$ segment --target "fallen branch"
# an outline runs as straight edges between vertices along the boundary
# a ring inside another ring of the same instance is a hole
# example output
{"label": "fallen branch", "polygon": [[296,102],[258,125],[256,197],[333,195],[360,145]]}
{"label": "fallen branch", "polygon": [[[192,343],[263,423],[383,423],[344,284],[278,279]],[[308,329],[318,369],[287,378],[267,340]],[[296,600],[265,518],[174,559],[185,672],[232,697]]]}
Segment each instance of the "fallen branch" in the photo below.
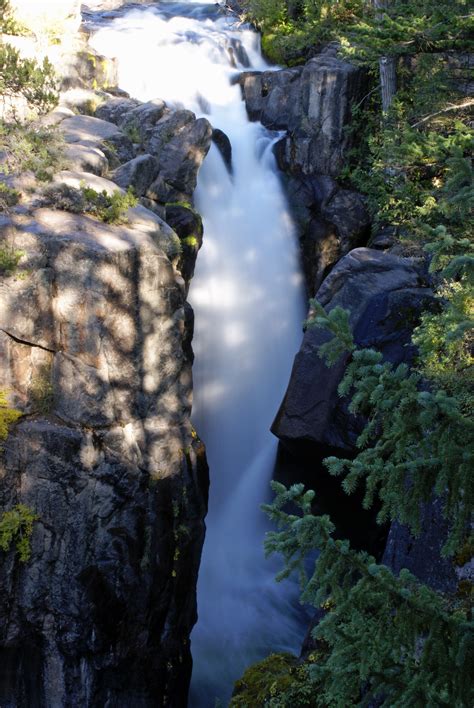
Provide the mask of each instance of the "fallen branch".
{"label": "fallen branch", "polygon": [[454,105],[450,105],[442,109],[423,118],[410,126],[412,129],[422,124],[439,115],[452,111],[462,110],[470,107],[474,105],[474,99],[470,99],[462,103]]}

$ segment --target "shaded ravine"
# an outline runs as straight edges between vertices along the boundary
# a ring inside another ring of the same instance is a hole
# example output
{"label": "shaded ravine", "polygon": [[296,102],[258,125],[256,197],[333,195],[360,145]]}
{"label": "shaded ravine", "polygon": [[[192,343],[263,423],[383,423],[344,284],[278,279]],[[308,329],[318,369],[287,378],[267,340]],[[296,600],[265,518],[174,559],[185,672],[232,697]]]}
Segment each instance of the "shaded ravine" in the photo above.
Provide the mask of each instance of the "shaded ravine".
{"label": "shaded ravine", "polygon": [[104,25],[92,43],[103,54],[119,58],[120,86],[142,101],[158,97],[193,110],[227,134],[232,144],[232,174],[228,170],[217,148],[213,146],[200,172],[195,201],[204,223],[204,241],[189,295],[196,321],[193,345],[195,353],[193,423],[206,444],[211,476],[210,506],[198,590],[199,621],[192,636],[194,666],[190,706],[214,706],[215,699],[228,700],[234,682],[248,664],[275,650],[296,649],[301,638],[299,609],[294,588],[274,583],[275,565],[263,559],[263,539],[266,523],[259,506],[268,496],[277,443],[268,431],[285,389],[293,359],[301,338],[301,323],[304,316],[303,291],[294,232],[272,154],[274,136],[257,123],[249,123],[238,86],[231,85],[232,75],[246,68],[268,68],[258,52],[258,36],[247,28],[238,28],[233,19],[222,15],[213,3],[162,3],[156,8],[129,11],[110,22],[104,16]]}

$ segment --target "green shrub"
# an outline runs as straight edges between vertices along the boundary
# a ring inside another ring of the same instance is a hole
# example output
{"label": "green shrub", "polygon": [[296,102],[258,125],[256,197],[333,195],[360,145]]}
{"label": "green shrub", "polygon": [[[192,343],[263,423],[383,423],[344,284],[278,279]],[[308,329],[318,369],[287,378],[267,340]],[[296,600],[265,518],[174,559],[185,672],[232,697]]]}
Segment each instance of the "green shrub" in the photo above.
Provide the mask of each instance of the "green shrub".
{"label": "green shrub", "polygon": [[53,386],[51,380],[51,366],[44,365],[40,369],[35,377],[31,380],[30,391],[31,397],[35,412],[46,414],[51,411],[54,399],[54,395]]}
{"label": "green shrub", "polygon": [[40,181],[50,181],[55,172],[63,168],[64,164],[64,142],[62,136],[56,128],[40,127],[32,125],[13,125],[0,121],[0,149],[6,157],[0,166],[0,172],[4,174],[32,171]]}
{"label": "green shrub", "polygon": [[0,0],[0,34],[6,34],[15,35],[24,33],[24,29],[16,20],[13,13],[9,0]]}
{"label": "green shrub", "polygon": [[58,103],[58,81],[51,63],[46,57],[41,65],[34,59],[22,58],[17,50],[7,43],[1,42],[0,47],[0,93],[6,98],[14,98],[18,96],[23,96],[31,107],[44,114]]}
{"label": "green shrub", "polygon": [[[312,515],[314,492],[304,490],[303,485],[295,485],[288,490],[283,485],[272,483],[276,496],[273,504],[263,507],[280,530],[268,533],[265,545],[267,554],[281,553],[286,564],[278,579],[287,578],[294,570],[299,574],[302,591],[301,601],[318,608],[323,606],[326,613],[313,632],[313,637],[326,648],[315,663],[308,667],[303,683],[310,701],[294,704],[292,695],[299,687],[292,681],[288,690],[276,700],[271,699],[259,704],[279,708],[295,705],[335,708],[370,705],[372,701],[386,708],[412,706],[471,706],[474,700],[474,693],[469,670],[474,650],[474,631],[470,609],[462,598],[446,598],[420,583],[405,569],[396,577],[366,553],[352,550],[347,541],[333,539],[334,527],[329,517]],[[314,562],[314,556],[316,549],[320,553]],[[289,506],[293,513],[284,511]],[[303,515],[294,513],[297,508]]]}
{"label": "green shrub", "polygon": [[99,193],[92,189],[86,188],[82,189],[86,202],[90,205],[87,210],[95,216],[106,223],[113,224],[118,224],[127,223],[127,213],[128,209],[137,206],[138,200],[134,193],[133,188],[129,187],[126,193],[124,194],[117,190],[110,196],[104,191]]}
{"label": "green shrub", "polygon": [[[24,255],[24,252],[20,250],[16,250],[8,246],[0,246],[0,275],[10,275],[14,273],[22,256]],[[0,399],[0,406],[2,405],[1,398]]]}
{"label": "green shrub", "polygon": [[33,510],[22,504],[18,504],[9,511],[3,512],[0,518],[0,549],[7,552],[12,544],[14,544],[20,560],[22,563],[29,561],[31,554],[31,537],[33,530],[33,524],[39,518]]}
{"label": "green shrub", "polygon": [[92,215],[108,224],[127,224],[127,210],[139,204],[131,186],[124,195],[118,190],[109,196],[106,191],[99,192],[89,187],[83,186],[79,189],[65,184],[53,185],[45,190],[44,194],[47,202],[54,208],[75,213],[84,213]]}
{"label": "green shrub", "polygon": [[21,193],[17,190],[0,181],[0,211],[7,209],[9,207],[16,205],[19,201],[21,197]]}

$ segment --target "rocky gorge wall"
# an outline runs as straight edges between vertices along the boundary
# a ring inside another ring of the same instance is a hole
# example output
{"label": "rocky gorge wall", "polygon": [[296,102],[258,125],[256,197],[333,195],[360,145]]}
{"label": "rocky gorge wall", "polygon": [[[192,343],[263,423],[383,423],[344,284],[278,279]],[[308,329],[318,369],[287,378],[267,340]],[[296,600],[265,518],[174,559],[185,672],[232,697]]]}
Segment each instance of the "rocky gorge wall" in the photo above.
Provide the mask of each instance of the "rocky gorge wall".
{"label": "rocky gorge wall", "polygon": [[[186,705],[191,666],[189,636],[196,619],[196,587],[207,503],[208,473],[204,447],[190,423],[193,314],[185,298],[202,234],[201,220],[191,207],[197,172],[211,143],[212,127],[189,111],[172,111],[160,100],[147,104],[100,93],[101,118],[77,114],[93,95],[72,90],[63,95],[60,106],[41,123],[55,124],[63,140],[63,167],[45,189],[31,173],[3,175],[4,183],[22,193],[20,203],[2,212],[0,223],[0,246],[5,253],[18,254],[16,268],[4,271],[0,279],[0,389],[8,391],[10,403],[23,414],[4,443],[0,463],[0,508],[7,511],[22,503],[36,514],[28,563],[20,562],[14,548],[0,555],[0,705],[5,706],[117,706]],[[107,223],[82,211],[85,190],[123,195],[131,185],[141,200],[117,223]],[[176,225],[177,234],[163,218]]]}
{"label": "rocky gorge wall", "polygon": [[[212,139],[229,148],[208,122],[185,110],[170,110],[160,99],[143,105],[122,95],[64,94],[61,107],[50,117],[64,136],[66,165],[55,176],[49,197],[35,184],[19,205],[0,218],[0,246],[22,254],[16,272],[4,273],[0,281],[0,389],[9,389],[12,403],[23,415],[5,443],[0,465],[0,510],[22,503],[36,511],[30,562],[21,564],[13,550],[1,556],[0,575],[0,705],[103,705],[116,706],[185,705],[191,665],[189,635],[196,618],[195,589],[204,530],[208,480],[204,449],[190,423],[192,314],[185,297],[202,237],[202,225],[191,204],[198,170]],[[286,176],[287,192],[299,227],[308,292],[327,307],[348,306],[357,344],[380,348],[390,362],[412,361],[411,332],[421,311],[433,298],[424,262],[401,256],[382,233],[366,248],[371,223],[362,196],[337,183],[350,143],[347,131],[353,106],[368,92],[364,72],[339,59],[333,47],[300,68],[271,72],[244,72],[239,79],[250,116],[286,133],[275,150]],[[307,331],[273,430],[296,459],[321,458],[328,449],[351,454],[360,427],[336,393],[345,363],[328,370],[316,352],[325,335],[315,330]],[[405,565],[439,587],[452,582],[451,571],[439,561],[438,513],[427,510],[425,536],[415,545],[406,530],[393,524],[385,553],[385,561],[396,570]],[[132,186],[141,203],[128,211],[125,224],[110,225],[75,210],[77,196],[85,186],[109,194]],[[86,51],[68,74],[65,88],[91,85],[101,67]],[[12,175],[7,184],[21,189],[25,176]],[[111,66],[105,84],[114,83]],[[122,4],[112,0],[104,9]]]}
{"label": "rocky gorge wall", "polygon": [[[370,217],[363,196],[341,185],[340,176],[356,137],[350,129],[353,108],[362,104],[370,89],[365,71],[340,58],[337,45],[330,45],[303,66],[267,72],[245,72],[238,77],[249,117],[284,133],[274,150],[283,173],[289,202],[298,227],[302,261],[309,296],[314,296],[328,311],[339,305],[349,310],[355,344],[380,350],[386,361],[411,365],[417,354],[410,337],[423,311],[435,306],[425,258],[405,257],[393,230],[387,229],[371,235]],[[284,475],[286,482],[301,482],[317,488],[344,535],[360,547],[368,547],[396,572],[405,567],[434,588],[449,591],[456,585],[455,568],[439,554],[447,532],[439,506],[428,505],[424,511],[422,537],[414,539],[407,529],[396,523],[387,530],[374,530],[374,518],[360,510],[360,499],[347,503],[340,491],[338,482],[330,479],[322,464],[324,457],[331,455],[350,457],[356,453],[356,441],[365,423],[348,412],[348,400],[339,398],[337,390],[350,357],[343,357],[329,369],[317,353],[329,336],[320,329],[309,329],[296,356],[287,390],[271,429],[291,455],[290,473]]]}

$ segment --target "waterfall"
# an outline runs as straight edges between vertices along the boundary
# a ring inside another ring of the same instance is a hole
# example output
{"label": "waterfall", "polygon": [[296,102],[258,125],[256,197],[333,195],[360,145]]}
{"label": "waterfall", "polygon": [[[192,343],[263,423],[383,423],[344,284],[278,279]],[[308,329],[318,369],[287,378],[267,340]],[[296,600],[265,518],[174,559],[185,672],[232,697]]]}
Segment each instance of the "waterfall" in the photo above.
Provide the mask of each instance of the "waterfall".
{"label": "waterfall", "polygon": [[196,207],[203,217],[204,239],[189,297],[195,312],[193,423],[206,445],[211,475],[210,507],[198,589],[198,622],[191,638],[194,664],[190,707],[213,707],[216,699],[228,701],[234,683],[248,664],[274,651],[297,650],[301,639],[301,619],[294,586],[274,583],[275,564],[263,558],[263,538],[267,525],[259,505],[268,498],[277,445],[268,430],[285,390],[293,359],[299,345],[304,314],[303,290],[294,231],[272,153],[276,136],[248,120],[238,87],[231,82],[234,73],[250,68],[268,69],[259,52],[258,36],[249,27],[239,27],[234,18],[224,15],[214,3],[164,2],[151,8],[132,10],[106,20],[92,42],[100,53],[118,58],[120,86],[138,99],[162,98],[171,104],[189,108],[225,132],[232,143],[232,174],[228,171],[217,148],[213,146],[201,170],[195,197]]}

